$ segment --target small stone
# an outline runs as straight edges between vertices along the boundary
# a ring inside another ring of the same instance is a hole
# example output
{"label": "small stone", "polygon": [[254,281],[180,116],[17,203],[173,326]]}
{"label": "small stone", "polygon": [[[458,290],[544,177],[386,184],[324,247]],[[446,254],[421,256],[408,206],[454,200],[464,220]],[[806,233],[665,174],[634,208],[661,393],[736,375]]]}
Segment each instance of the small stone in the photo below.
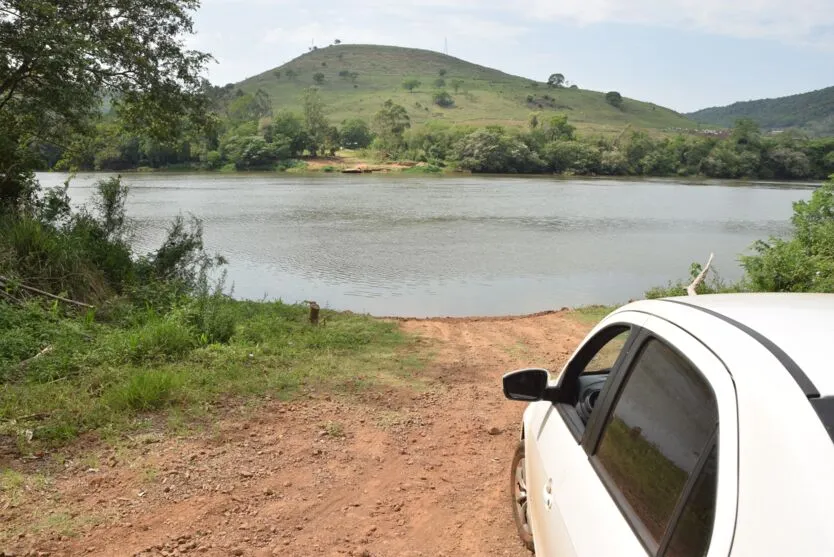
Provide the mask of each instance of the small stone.
{"label": "small stone", "polygon": [[231,553],[235,556],[240,556],[244,554],[244,550],[241,548],[234,548]]}
{"label": "small stone", "polygon": [[503,432],[502,431],[499,427],[494,426],[490,428],[489,427],[488,433],[489,435],[494,436],[499,435]]}

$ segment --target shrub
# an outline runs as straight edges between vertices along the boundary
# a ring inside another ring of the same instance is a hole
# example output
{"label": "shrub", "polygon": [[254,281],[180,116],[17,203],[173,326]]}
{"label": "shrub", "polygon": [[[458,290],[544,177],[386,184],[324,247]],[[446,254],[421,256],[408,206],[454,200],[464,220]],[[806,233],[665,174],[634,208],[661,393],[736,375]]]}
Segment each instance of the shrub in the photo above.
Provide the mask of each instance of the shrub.
{"label": "shrub", "polygon": [[434,93],[432,99],[433,103],[441,107],[448,108],[454,106],[455,102],[451,95],[446,91],[439,91]]}
{"label": "shrub", "polygon": [[794,213],[792,217],[793,232],[789,239],[771,238],[768,242],[760,241],[753,245],[756,255],[740,257],[746,273],[745,279],[750,289],[762,291],[797,292],[834,292],[834,175],[827,183],[815,190],[809,201],[794,202]]}
{"label": "shrub", "polygon": [[456,146],[454,157],[459,163],[460,168],[474,172],[505,172],[514,173],[533,172],[543,168],[543,163],[537,154],[531,151],[529,147],[516,137],[509,136],[500,129],[482,129],[474,132],[461,139]]}

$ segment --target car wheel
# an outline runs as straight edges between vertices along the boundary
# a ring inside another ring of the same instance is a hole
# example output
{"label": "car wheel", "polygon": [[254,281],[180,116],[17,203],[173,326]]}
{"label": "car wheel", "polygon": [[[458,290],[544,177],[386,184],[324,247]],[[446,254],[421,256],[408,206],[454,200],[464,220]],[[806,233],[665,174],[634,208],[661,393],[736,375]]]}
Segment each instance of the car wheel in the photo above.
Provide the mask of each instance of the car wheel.
{"label": "car wheel", "polygon": [[525,462],[525,453],[524,442],[521,440],[516,449],[513,458],[510,473],[510,493],[514,520],[520,538],[528,550],[534,551],[534,545],[532,531],[529,521],[528,508],[528,495],[526,479]]}

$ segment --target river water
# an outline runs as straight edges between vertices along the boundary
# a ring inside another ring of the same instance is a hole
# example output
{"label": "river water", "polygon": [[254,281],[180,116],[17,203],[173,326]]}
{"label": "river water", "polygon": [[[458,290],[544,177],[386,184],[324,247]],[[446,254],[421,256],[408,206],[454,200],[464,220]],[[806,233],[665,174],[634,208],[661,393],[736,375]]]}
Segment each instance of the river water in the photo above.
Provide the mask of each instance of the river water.
{"label": "river water", "polygon": [[[348,175],[136,173],[123,177],[130,188],[128,212],[135,222],[134,248],[141,254],[160,244],[167,223],[178,213],[191,213],[204,220],[206,248],[229,259],[227,283],[237,298],[315,300],[327,307],[391,316],[488,315],[517,314],[594,303],[618,303],[640,297],[647,288],[687,276],[691,261],[705,261],[711,251],[716,253],[715,269],[729,281],[742,275],[736,259],[753,241],[788,232],[792,201],[810,198],[812,186],[758,183],[567,179],[547,177],[469,176]],[[102,174],[78,174],[68,190],[75,203],[86,203]],[[44,185],[58,185],[68,176],[49,172],[38,176]]]}

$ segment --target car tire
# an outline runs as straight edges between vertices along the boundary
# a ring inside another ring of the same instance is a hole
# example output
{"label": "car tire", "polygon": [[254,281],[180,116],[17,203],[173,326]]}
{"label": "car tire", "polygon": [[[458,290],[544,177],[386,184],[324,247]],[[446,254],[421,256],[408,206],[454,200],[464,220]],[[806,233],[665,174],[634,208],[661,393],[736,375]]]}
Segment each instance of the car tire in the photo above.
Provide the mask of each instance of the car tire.
{"label": "car tire", "polygon": [[533,552],[535,551],[532,530],[528,520],[527,507],[527,496],[526,473],[524,464],[525,460],[525,451],[524,440],[517,445],[512,461],[510,469],[510,497],[514,521],[519,536],[527,549]]}

